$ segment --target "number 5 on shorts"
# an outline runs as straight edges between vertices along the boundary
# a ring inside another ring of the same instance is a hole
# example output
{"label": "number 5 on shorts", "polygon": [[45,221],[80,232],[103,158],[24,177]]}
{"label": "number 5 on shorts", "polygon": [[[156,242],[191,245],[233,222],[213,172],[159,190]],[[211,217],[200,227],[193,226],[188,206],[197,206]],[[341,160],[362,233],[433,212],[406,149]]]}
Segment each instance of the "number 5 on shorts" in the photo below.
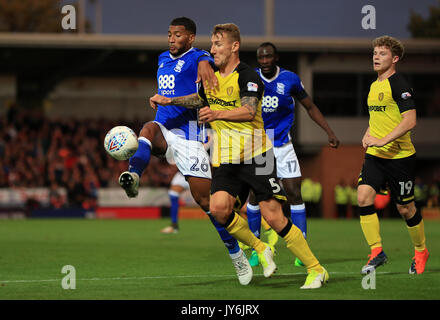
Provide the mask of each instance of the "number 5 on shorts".
{"label": "number 5 on shorts", "polygon": [[273,189],[273,193],[278,193],[281,189],[280,185],[277,183],[275,178],[270,178],[269,181]]}

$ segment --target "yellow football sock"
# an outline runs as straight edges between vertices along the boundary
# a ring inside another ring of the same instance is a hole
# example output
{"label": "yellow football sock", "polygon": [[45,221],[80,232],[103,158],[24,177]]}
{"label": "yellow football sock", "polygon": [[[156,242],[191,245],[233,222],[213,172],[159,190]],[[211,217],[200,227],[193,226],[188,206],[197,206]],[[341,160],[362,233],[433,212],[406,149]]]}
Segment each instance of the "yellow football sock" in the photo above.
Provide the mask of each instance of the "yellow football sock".
{"label": "yellow football sock", "polygon": [[422,219],[419,224],[411,227],[407,226],[409,234],[414,245],[416,250],[420,252],[425,250],[426,246],[425,245],[426,238],[425,237],[424,226],[424,222]]}
{"label": "yellow football sock", "polygon": [[241,216],[234,212],[234,217],[231,223],[227,226],[225,228],[231,235],[239,241],[255,249],[256,253],[261,253],[265,250],[266,246],[263,242],[254,235],[249,228],[246,220],[241,217]]}
{"label": "yellow football sock", "polygon": [[286,241],[287,247],[306,267],[308,271],[315,270],[320,273],[323,272],[323,269],[319,262],[312,252],[308,245],[308,244],[299,228],[292,224],[291,223],[291,228],[283,238]]}
{"label": "yellow football sock", "polygon": [[266,222],[264,218],[262,216],[261,221],[261,225],[264,229],[266,231],[271,229],[270,225]]}
{"label": "yellow football sock", "polygon": [[371,249],[382,247],[382,244],[380,234],[380,226],[378,217],[376,213],[373,214],[363,215],[360,216],[360,224],[366,240]]}

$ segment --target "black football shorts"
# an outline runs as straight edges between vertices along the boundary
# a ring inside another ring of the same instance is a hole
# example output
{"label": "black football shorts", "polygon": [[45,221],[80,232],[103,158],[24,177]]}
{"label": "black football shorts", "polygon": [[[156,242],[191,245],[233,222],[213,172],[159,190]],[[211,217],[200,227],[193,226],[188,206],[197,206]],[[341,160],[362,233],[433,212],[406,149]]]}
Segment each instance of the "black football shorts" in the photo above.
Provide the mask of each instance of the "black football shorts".
{"label": "black football shorts", "polygon": [[361,173],[360,173],[358,185],[366,184],[374,188],[378,194],[386,184],[390,188],[391,196],[395,202],[402,205],[414,201],[414,188],[415,178],[416,156],[415,154],[405,158],[397,159],[386,159],[367,154],[366,153],[365,158]]}
{"label": "black football shorts", "polygon": [[286,194],[280,183],[276,175],[276,162],[271,149],[252,160],[252,163],[222,164],[218,167],[214,167],[211,186],[211,195],[218,191],[225,191],[240,201],[242,206],[246,202],[250,189],[254,191],[257,202],[259,202],[273,198],[281,202],[287,201]]}

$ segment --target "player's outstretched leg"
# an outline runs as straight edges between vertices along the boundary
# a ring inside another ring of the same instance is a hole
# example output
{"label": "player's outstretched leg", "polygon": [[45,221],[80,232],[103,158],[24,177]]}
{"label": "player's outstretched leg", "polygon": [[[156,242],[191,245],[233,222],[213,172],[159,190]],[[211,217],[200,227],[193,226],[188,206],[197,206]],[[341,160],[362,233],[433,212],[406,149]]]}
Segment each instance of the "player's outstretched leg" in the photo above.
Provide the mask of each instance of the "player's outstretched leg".
{"label": "player's outstretched leg", "polygon": [[236,239],[241,242],[253,248],[257,253],[258,259],[263,268],[263,273],[265,277],[270,277],[276,271],[277,267],[273,259],[274,251],[268,244],[263,242],[252,233],[247,224],[246,220],[236,213],[232,212],[227,218],[226,222],[223,225],[228,232]]}
{"label": "player's outstretched leg", "polygon": [[243,250],[239,246],[237,240],[231,236],[227,230],[221,225],[217,222],[210,212],[207,212],[212,224],[213,224],[219,234],[221,239],[224,243],[228,251],[237,274],[240,284],[245,285],[249,284],[252,279],[253,275],[252,269],[249,263]]}
{"label": "player's outstretched leg", "polygon": [[236,199],[227,192],[225,191],[217,191],[211,195],[210,210],[215,219],[237,240],[245,244],[250,247],[254,248],[260,258],[260,262],[263,268],[265,278],[266,277],[270,277],[276,270],[276,265],[273,259],[273,254],[270,254],[271,248],[255,236],[248,227],[247,221],[238,214],[233,211],[234,205]]}
{"label": "player's outstretched leg", "polygon": [[252,269],[242,249],[239,247],[237,239],[232,236],[215,218],[209,209],[210,209],[210,192],[211,180],[202,178],[192,177],[188,177],[189,186],[194,199],[199,205],[208,215],[212,224],[213,224],[228,251],[237,274],[240,284],[245,285],[249,284],[253,276]]}
{"label": "player's outstretched leg", "polygon": [[327,282],[329,278],[329,274],[323,266],[319,262],[313,254],[308,245],[300,229],[291,223],[283,214],[281,204],[273,198],[259,203],[262,214],[265,219],[274,230],[278,232],[279,236],[285,240],[287,248],[297,257],[303,262],[307,269],[308,275],[304,284],[300,289],[314,289],[319,288]]}
{"label": "player's outstretched leg", "polygon": [[139,184],[139,180],[143,172],[148,165],[150,160],[153,146],[151,141],[158,141],[157,146],[154,146],[164,154],[167,149],[163,147],[166,143],[158,125],[153,122],[149,122],[144,125],[138,137],[139,145],[137,151],[129,160],[129,170],[122,173],[119,178],[119,183],[126,193],[128,197],[136,197],[138,194]]}

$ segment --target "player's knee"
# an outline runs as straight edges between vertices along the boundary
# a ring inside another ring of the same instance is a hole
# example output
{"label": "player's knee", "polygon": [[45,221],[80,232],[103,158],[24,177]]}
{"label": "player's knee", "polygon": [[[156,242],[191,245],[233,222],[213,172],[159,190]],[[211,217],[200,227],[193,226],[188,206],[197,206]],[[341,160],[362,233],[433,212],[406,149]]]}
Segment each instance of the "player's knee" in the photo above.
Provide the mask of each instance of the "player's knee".
{"label": "player's knee", "polygon": [[229,206],[227,204],[219,202],[211,202],[209,206],[209,208],[212,214],[217,215],[226,215],[232,211],[232,208],[229,208]]}
{"label": "player's knee", "polygon": [[368,205],[366,197],[365,197],[362,195],[358,194],[357,197],[358,204],[360,207],[364,207]]}
{"label": "player's knee", "polygon": [[144,137],[151,141],[153,140],[156,135],[158,130],[160,130],[160,129],[157,124],[156,124],[152,122],[148,122],[146,123],[145,123],[141,130],[139,134],[139,136]]}
{"label": "player's knee", "polygon": [[362,192],[358,192],[357,194],[358,206],[363,207],[368,206],[374,203],[374,195],[373,197],[367,193]]}
{"label": "player's knee", "polygon": [[397,205],[397,209],[400,214],[403,218],[407,219],[411,218],[414,214],[416,210],[414,205],[409,204],[405,204],[403,205]]}
{"label": "player's knee", "polygon": [[225,203],[217,202],[211,202],[209,205],[209,210],[218,222],[222,224],[226,223],[227,219],[232,211],[232,208]]}
{"label": "player's knee", "polygon": [[368,185],[360,185],[357,190],[357,195],[358,205],[361,207],[369,206],[374,204],[374,201],[376,196],[376,192],[374,188]]}

